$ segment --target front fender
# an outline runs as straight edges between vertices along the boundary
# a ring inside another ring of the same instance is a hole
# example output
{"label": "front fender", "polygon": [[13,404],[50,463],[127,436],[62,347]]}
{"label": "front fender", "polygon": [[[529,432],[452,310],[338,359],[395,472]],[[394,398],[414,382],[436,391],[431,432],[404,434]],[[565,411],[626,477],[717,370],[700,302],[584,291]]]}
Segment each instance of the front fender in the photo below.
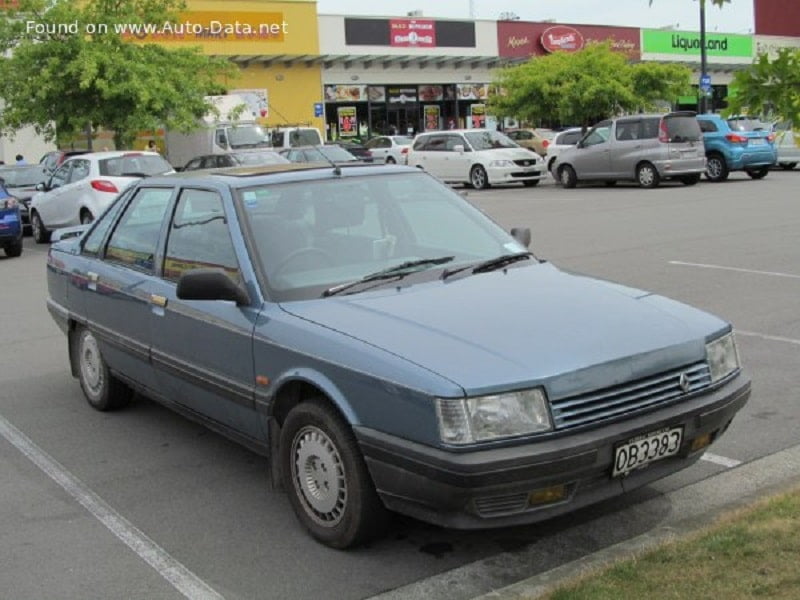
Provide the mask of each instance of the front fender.
{"label": "front fender", "polygon": [[274,400],[283,387],[292,383],[304,383],[319,389],[336,407],[345,419],[351,426],[361,424],[352,406],[344,394],[334,382],[326,375],[315,369],[305,367],[288,370],[272,380],[268,392],[270,398],[268,402],[267,415],[272,417],[274,409]]}

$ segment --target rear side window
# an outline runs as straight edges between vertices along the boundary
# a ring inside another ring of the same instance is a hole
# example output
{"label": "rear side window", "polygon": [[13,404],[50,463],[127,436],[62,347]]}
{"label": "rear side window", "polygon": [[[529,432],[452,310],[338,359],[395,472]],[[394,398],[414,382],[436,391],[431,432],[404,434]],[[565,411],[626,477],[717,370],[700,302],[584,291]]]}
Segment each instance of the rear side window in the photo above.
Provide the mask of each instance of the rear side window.
{"label": "rear side window", "polygon": [[110,176],[152,176],[167,173],[173,170],[170,164],[160,156],[155,155],[135,154],[136,153],[105,159],[99,160],[99,171],[101,175]]}
{"label": "rear side window", "polygon": [[663,118],[666,125],[666,131],[670,142],[678,143],[692,141],[699,141],[703,136],[695,116],[668,116]]}
{"label": "rear side window", "polygon": [[582,131],[577,131],[575,132],[568,132],[560,135],[558,138],[557,144],[562,145],[576,145],[580,140],[582,136]]}
{"label": "rear side window", "polygon": [[717,125],[713,121],[705,120],[698,120],[699,125],[702,132],[707,132],[712,133],[718,131]]}

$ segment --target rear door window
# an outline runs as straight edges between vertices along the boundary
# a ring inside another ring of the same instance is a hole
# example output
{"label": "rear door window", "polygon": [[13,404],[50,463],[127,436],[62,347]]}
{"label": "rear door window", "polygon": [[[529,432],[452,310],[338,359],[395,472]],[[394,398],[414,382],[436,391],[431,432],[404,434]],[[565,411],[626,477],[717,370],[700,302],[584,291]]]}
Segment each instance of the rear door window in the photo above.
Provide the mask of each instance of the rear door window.
{"label": "rear door window", "polygon": [[172,188],[139,188],[116,227],[109,240],[106,252],[106,259],[149,273],[154,273],[155,260],[162,223],[173,192]]}

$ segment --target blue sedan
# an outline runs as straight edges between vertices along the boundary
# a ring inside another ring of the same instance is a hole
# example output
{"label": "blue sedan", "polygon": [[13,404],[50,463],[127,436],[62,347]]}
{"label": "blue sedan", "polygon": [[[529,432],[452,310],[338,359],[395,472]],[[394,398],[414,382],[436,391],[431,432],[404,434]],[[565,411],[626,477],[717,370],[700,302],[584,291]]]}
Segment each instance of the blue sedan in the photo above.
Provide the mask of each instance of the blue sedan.
{"label": "blue sedan", "polygon": [[10,194],[0,179],[0,247],[2,247],[7,257],[17,257],[21,255],[23,250],[23,225],[20,210],[20,203],[17,198]]}
{"label": "blue sedan", "polygon": [[380,534],[391,510],[451,528],[487,528],[536,522],[623,493],[690,466],[722,435],[750,395],[750,380],[741,368],[730,323],[661,296],[562,271],[528,251],[529,230],[506,232],[455,192],[424,172],[407,167],[315,165],[286,165],[150,178],[130,186],[93,224],[56,232],[48,257],[49,311],[68,337],[68,362],[90,405],[101,412],[125,407],[136,390],[270,457],[272,485],[286,489],[295,515],[315,539],[337,548],[351,547]]}

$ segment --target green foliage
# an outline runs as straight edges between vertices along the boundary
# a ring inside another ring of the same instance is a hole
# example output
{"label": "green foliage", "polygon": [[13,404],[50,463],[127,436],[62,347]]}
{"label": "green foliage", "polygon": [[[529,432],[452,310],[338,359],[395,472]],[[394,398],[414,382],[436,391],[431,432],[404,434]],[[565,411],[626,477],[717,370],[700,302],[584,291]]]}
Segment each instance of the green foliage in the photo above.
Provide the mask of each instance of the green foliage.
{"label": "green foliage", "polygon": [[[138,132],[163,126],[186,132],[197,126],[197,119],[209,109],[203,97],[211,90],[218,90],[220,78],[236,76],[236,68],[226,60],[203,55],[198,48],[170,49],[154,44],[133,43],[115,32],[114,24],[154,24],[160,26],[167,22],[177,22],[178,12],[184,8],[183,0],[54,0],[21,0],[19,11],[0,14],[0,49],[10,51],[0,62],[0,98],[4,103],[0,124],[0,132],[8,134],[26,125],[32,125],[49,139],[76,134],[90,127],[115,131],[118,147],[129,147]],[[90,35],[91,25],[105,24],[107,28]],[[73,25],[73,31],[64,31],[66,25]]]}
{"label": "green foliage", "polygon": [[499,91],[491,96],[489,102],[492,112],[500,117],[514,117],[533,122],[541,120],[583,125],[587,125],[614,114],[651,109],[660,101],[673,99],[690,88],[691,71],[684,66],[656,64],[629,64],[625,56],[612,50],[609,43],[588,45],[585,49],[575,53],[557,52],[546,56],[533,58],[521,65],[501,69],[495,77],[494,86]]}
{"label": "green foliage", "polygon": [[[729,3],[732,1],[730,0],[711,0],[711,3],[721,8],[724,4]],[[654,0],[649,0],[649,4],[652,6]],[[704,3],[707,1],[705,0],[699,0]]]}
{"label": "green foliage", "polygon": [[772,114],[783,120],[792,121],[795,125],[800,124],[800,49],[782,48],[773,60],[766,54],[761,54],[749,69],[737,72],[730,87],[736,91],[728,100],[729,105],[726,114],[744,114],[748,112]]}

